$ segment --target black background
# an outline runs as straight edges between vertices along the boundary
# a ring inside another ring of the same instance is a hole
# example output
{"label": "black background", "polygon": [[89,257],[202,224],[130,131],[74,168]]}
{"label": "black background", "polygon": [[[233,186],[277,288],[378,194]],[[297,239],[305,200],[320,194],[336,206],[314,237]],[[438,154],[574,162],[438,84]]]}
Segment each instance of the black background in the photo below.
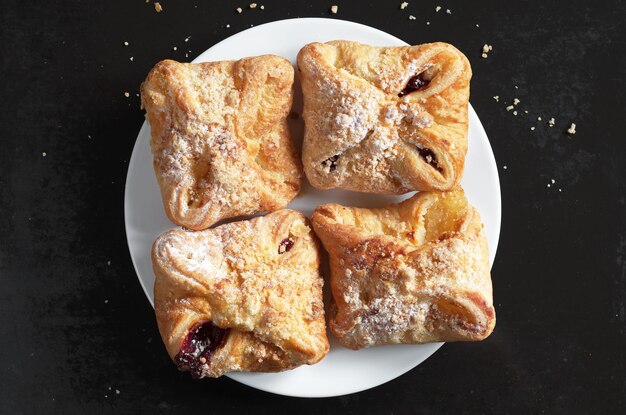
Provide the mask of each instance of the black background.
{"label": "black background", "polygon": [[[626,313],[625,132],[626,2],[558,2],[540,0],[511,2],[413,1],[401,12],[398,1],[337,1],[339,14],[329,15],[330,2],[259,1],[266,9],[247,10],[245,2],[162,0],[163,13],[141,0],[66,1],[58,0],[34,1],[3,0],[0,9],[0,413],[253,413],[563,413],[623,413],[626,409]],[[153,312],[137,280],[127,251],[123,215],[124,184],[129,157],[143,118],[136,92],[147,71],[160,59],[190,60],[217,42],[254,24],[305,16],[341,18],[377,27],[414,44],[439,40],[453,43],[469,57],[474,71],[471,100],[489,136],[499,166],[503,210],[501,240],[492,273],[498,322],[494,334],[483,343],[446,345],[424,363],[399,378],[372,390],[333,399],[284,398],[252,389],[228,379],[193,381],[170,363],[157,332]],[[504,109],[514,98],[520,99],[517,117]],[[479,57],[484,43],[494,45],[487,59]],[[565,134],[571,121],[578,125],[575,136]],[[551,128],[545,122],[553,116],[557,124]]]}

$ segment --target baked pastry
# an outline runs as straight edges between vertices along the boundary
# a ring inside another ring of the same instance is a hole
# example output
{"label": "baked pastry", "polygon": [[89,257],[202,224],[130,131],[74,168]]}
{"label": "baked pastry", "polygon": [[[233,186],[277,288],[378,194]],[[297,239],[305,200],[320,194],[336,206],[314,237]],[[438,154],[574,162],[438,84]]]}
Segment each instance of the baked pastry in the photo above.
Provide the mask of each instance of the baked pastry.
{"label": "baked pastry", "polygon": [[142,105],[146,110],[152,136],[151,144],[155,171],[161,190],[166,213],[174,223],[195,230],[204,229],[222,219],[283,208],[298,194],[302,174],[300,161],[293,146],[287,124],[293,93],[293,68],[289,61],[277,56],[265,55],[233,61],[212,62],[193,64],[165,60],[154,66],[141,88]]}
{"label": "baked pastry", "polygon": [[435,43],[402,47],[374,47],[350,41],[333,41],[326,43],[310,43],[299,52],[298,63],[304,97],[305,136],[303,146],[303,165],[307,177],[313,186],[322,189],[339,188],[379,194],[401,194],[413,190],[450,190],[460,183],[467,147],[469,85],[472,72],[469,62],[461,52],[449,44]]}
{"label": "baked pastry", "polygon": [[159,236],[153,246],[152,257],[156,278],[154,291],[156,316],[160,333],[170,356],[181,370],[189,370],[193,377],[217,377],[232,371],[253,371],[270,372],[290,369],[303,364],[314,364],[324,357],[329,347],[326,333],[322,295],[323,280],[319,273],[320,253],[317,241],[304,216],[292,210],[281,210],[262,217],[227,224],[199,232],[172,230]]}
{"label": "baked pastry", "polygon": [[353,349],[392,343],[420,343],[444,341],[482,340],[492,332],[495,322],[487,243],[478,211],[468,203],[461,188],[448,192],[419,193],[404,202],[379,209],[351,208],[333,204],[317,206],[312,218],[314,229],[329,253],[331,273],[330,281],[333,297],[329,327],[342,344]]}

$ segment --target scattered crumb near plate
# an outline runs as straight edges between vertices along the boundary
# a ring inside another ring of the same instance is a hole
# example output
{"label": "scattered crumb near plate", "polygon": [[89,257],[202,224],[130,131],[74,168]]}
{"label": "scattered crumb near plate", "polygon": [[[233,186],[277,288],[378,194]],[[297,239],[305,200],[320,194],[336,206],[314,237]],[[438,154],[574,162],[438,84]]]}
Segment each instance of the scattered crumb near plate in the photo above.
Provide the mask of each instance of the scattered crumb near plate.
{"label": "scattered crumb near plate", "polygon": [[575,123],[571,123],[571,124],[567,131],[568,134],[573,135],[576,133],[576,125]]}
{"label": "scattered crumb near plate", "polygon": [[516,85],[513,86],[515,87],[513,88],[518,89],[518,86]]}
{"label": "scattered crumb near plate", "polygon": [[262,10],[266,9],[265,8],[264,5],[261,5],[260,8]]}
{"label": "scattered crumb near plate", "polygon": [[104,302],[104,304],[108,304],[109,300],[107,299],[105,299]]}
{"label": "scattered crumb near plate", "polygon": [[124,46],[128,46],[129,44],[129,42],[125,41],[124,43],[123,41]]}
{"label": "scattered crumb near plate", "polygon": [[529,128],[531,129],[529,130],[534,131],[535,129],[535,127],[533,126]]}
{"label": "scattered crumb near plate", "polygon": [[173,51],[177,51],[177,47],[175,45],[172,49]]}
{"label": "scattered crumb near plate", "polygon": [[242,9],[241,7],[237,7],[236,10],[237,13],[242,13]]}
{"label": "scattered crumb near plate", "polygon": [[186,54],[185,52],[185,57],[188,58],[189,57],[187,52]]}
{"label": "scattered crumb near plate", "polygon": [[430,25],[430,21],[428,21],[427,20],[426,25]]}
{"label": "scattered crumb near plate", "polygon": [[226,24],[225,28],[226,26],[226,28],[230,28],[230,24]]}
{"label": "scattered crumb near plate", "polygon": [[134,61],[134,57],[131,56],[129,59],[131,62]]}
{"label": "scattered crumb near plate", "polygon": [[540,116],[538,117],[537,118],[538,121],[542,121],[542,117]]}
{"label": "scattered crumb near plate", "polygon": [[560,188],[557,189],[559,190],[557,191],[562,192],[562,189]]}
{"label": "scattered crumb near plate", "polygon": [[499,102],[499,96],[493,96],[493,99],[497,102]]}
{"label": "scattered crumb near plate", "polygon": [[450,14],[448,15],[452,14],[451,10],[450,9],[446,9],[446,14]]}
{"label": "scattered crumb near plate", "polygon": [[441,6],[436,6],[435,11],[438,12],[441,10]]}
{"label": "scattered crumb near plate", "polygon": [[524,110],[524,113],[527,114],[528,114],[528,110]]}
{"label": "scattered crumb near plate", "polygon": [[409,15],[408,18],[410,20],[416,20],[416,17],[412,15]]}
{"label": "scattered crumb near plate", "polygon": [[47,153],[46,152],[42,152],[42,156],[45,157],[47,156]]}
{"label": "scattered crumb near plate", "polygon": [[510,105],[505,108],[507,109],[505,110],[510,111],[514,109],[514,106],[512,105]]}
{"label": "scattered crumb near plate", "polygon": [[163,8],[159,2],[155,2],[154,5],[154,7],[157,13],[159,13],[163,11]]}
{"label": "scattered crumb near plate", "polygon": [[514,98],[513,103],[513,105],[517,106],[521,101],[518,98]]}
{"label": "scattered crumb near plate", "polygon": [[551,180],[551,184],[555,184],[555,179],[552,178]]}
{"label": "scattered crumb near plate", "polygon": [[478,23],[475,25],[478,29],[480,27]]}
{"label": "scattered crumb near plate", "polygon": [[547,184],[547,187],[550,188],[551,186],[551,184]]}
{"label": "scattered crumb near plate", "polygon": [[124,95],[127,99],[130,95],[129,92],[124,92]]}
{"label": "scattered crumb near plate", "polygon": [[338,10],[338,6],[336,5],[332,5],[330,8],[331,13],[336,14],[337,14]]}
{"label": "scattered crumb near plate", "polygon": [[507,170],[508,166],[507,168],[507,165],[504,165],[503,168],[505,170]]}
{"label": "scattered crumb near plate", "polygon": [[118,396],[120,394],[120,390],[116,389],[115,392]]}
{"label": "scattered crumb near plate", "polygon": [[482,48],[481,58],[486,58],[488,57],[488,53],[493,49],[491,45],[487,44],[484,44]]}
{"label": "scattered crumb near plate", "polygon": [[516,111],[517,110],[513,111],[513,115],[515,116],[519,113]]}
{"label": "scattered crumb near plate", "polygon": [[400,4],[400,8],[401,10],[405,9],[408,5],[408,2],[403,2]]}
{"label": "scattered crumb near plate", "polygon": [[250,3],[249,6],[250,9],[255,9],[257,7],[257,3]]}
{"label": "scattered crumb near plate", "polygon": [[554,127],[555,123],[555,118],[553,117],[548,120],[548,124],[550,127]]}
{"label": "scattered crumb near plate", "polygon": [[92,138],[91,135],[87,135],[87,138],[90,139]]}
{"label": "scattered crumb near plate", "polygon": [[109,261],[111,260],[107,261],[107,265],[110,266],[111,265],[111,261]]}
{"label": "scattered crumb near plate", "polygon": [[190,40],[191,36],[189,36],[185,38],[184,41],[184,42],[188,42]]}

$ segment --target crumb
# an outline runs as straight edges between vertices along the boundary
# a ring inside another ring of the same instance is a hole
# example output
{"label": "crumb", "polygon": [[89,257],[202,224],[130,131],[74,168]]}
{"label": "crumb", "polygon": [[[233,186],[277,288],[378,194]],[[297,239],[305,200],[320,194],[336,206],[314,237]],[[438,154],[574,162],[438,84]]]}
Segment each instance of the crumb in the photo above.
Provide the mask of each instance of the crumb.
{"label": "crumb", "polygon": [[332,5],[330,9],[331,13],[336,14],[337,14],[338,10],[338,6],[336,5]]}
{"label": "crumb", "polygon": [[124,95],[127,99],[130,95],[129,92],[124,92]]}
{"label": "crumb", "polygon": [[236,10],[237,13],[242,13],[242,9],[241,7],[237,7]]}
{"label": "crumb", "polygon": [[119,395],[120,394],[120,390],[116,389],[115,392],[115,393]]}
{"label": "crumb", "polygon": [[479,26],[480,28],[479,24],[476,24],[477,29]]}
{"label": "crumb", "polygon": [[505,165],[503,167],[503,169],[507,170],[505,169],[509,168]]}
{"label": "crumb", "polygon": [[558,188],[558,191],[561,192],[563,190],[560,188]]}
{"label": "crumb", "polygon": [[535,127],[533,126],[529,128],[531,129],[529,130],[534,131],[535,129]]}
{"label": "crumb", "polygon": [[438,12],[441,10],[441,6],[436,6],[435,11]]}
{"label": "crumb", "polygon": [[134,61],[134,57],[131,56],[129,59],[131,62]]}
{"label": "crumb", "polygon": [[229,28],[230,28],[230,24],[228,24],[224,27]]}
{"label": "crumb", "polygon": [[188,53],[185,53],[185,57],[188,58]]}
{"label": "crumb", "polygon": [[451,15],[449,14],[453,14],[452,13],[450,9],[446,9],[446,14]]}
{"label": "crumb", "polygon": [[47,153],[46,152],[42,152],[42,156],[45,157],[47,156]]}
{"label": "crumb", "polygon": [[189,36],[185,38],[184,41],[184,42],[188,42],[191,37],[192,36]]}
{"label": "crumb", "polygon": [[555,179],[551,179],[551,184],[555,184]]}
{"label": "crumb", "polygon": [[409,15],[408,18],[410,20],[416,20],[416,17],[412,15]]}
{"label": "crumb", "polygon": [[550,188],[552,186],[549,184],[547,184],[547,187]]}
{"label": "crumb", "polygon": [[401,10],[405,9],[408,5],[408,2],[403,2],[400,4],[400,8]]}
{"label": "crumb", "polygon": [[430,25],[430,21],[428,21],[427,20],[426,25]]}
{"label": "crumb", "polygon": [[262,10],[264,10],[264,5],[261,5],[260,8]]}
{"label": "crumb", "polygon": [[177,49],[177,47],[175,46],[171,49],[174,51],[178,50]]}
{"label": "crumb", "polygon": [[528,110],[524,110],[524,113],[527,114],[528,114]]}
{"label": "crumb", "polygon": [[487,44],[484,44],[482,48],[482,55],[481,53],[482,58],[487,58],[489,52],[493,49],[491,45]]}
{"label": "crumb", "polygon": [[257,3],[250,3],[249,6],[250,9],[255,9],[257,7]]}
{"label": "crumb", "polygon": [[517,116],[516,115],[518,114],[517,111],[513,111],[513,115]]}
{"label": "crumb", "polygon": [[497,102],[499,102],[499,96],[493,96],[493,99]]}
{"label": "crumb", "polygon": [[537,119],[538,121],[542,121],[542,117],[539,116]]}
{"label": "crumb", "polygon": [[107,299],[105,299],[104,302],[104,304],[108,304],[109,300]]}
{"label": "crumb", "polygon": [[513,88],[518,89],[518,86],[516,85],[513,86],[515,87]]}
{"label": "crumb", "polygon": [[554,117],[553,117],[549,119],[548,123],[550,127],[554,127],[555,123],[555,121]]}
{"label": "crumb", "polygon": [[129,42],[125,41],[124,44],[126,46],[130,45],[129,44]]}
{"label": "crumb", "polygon": [[155,2],[154,5],[154,7],[157,13],[159,13],[163,11],[163,9],[160,3],[159,2]]}
{"label": "crumb", "polygon": [[487,58],[488,54],[487,56],[487,53],[482,53],[481,56],[483,58]]}
{"label": "crumb", "polygon": [[110,266],[111,265],[111,261],[109,261],[111,260],[107,261],[107,265]]}
{"label": "crumb", "polygon": [[513,105],[517,106],[520,102],[521,101],[517,98],[514,98],[513,103]]}
{"label": "crumb", "polygon": [[576,133],[576,124],[572,122],[568,130],[567,129],[567,133],[572,135]]}
{"label": "crumb", "polygon": [[510,105],[505,108],[507,109],[505,110],[510,111],[514,109],[514,106],[512,105]]}

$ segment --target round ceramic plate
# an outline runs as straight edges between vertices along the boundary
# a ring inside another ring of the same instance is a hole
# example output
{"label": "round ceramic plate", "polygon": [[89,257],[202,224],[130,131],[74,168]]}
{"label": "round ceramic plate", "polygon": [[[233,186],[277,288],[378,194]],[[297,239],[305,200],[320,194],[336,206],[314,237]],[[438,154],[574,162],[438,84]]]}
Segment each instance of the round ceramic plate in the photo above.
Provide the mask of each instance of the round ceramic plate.
{"label": "round ceramic plate", "polygon": [[[237,381],[258,389],[284,395],[303,397],[327,397],[347,394],[371,388],[396,378],[419,364],[435,352],[443,343],[419,345],[396,345],[353,351],[340,347],[329,332],[331,348],[327,356],[318,364],[280,373],[235,373],[227,375]],[[228,38],[212,47],[196,58],[194,62],[234,60],[244,57],[265,54],[274,54],[290,59],[294,64],[299,48],[313,41],[323,42],[338,39],[353,40],[372,45],[387,46],[407,45],[402,40],[376,29],[356,23],[332,19],[302,18],[274,22],[251,28]],[[153,170],[150,148],[150,127],[145,122],[138,135],[129,165],[125,194],[125,223],[130,254],[140,282],[149,300],[153,304],[154,276],[151,263],[151,245],[160,233],[175,227],[167,218],[163,209],[160,193]],[[471,203],[475,205],[482,215],[489,243],[491,264],[494,260],[500,230],[501,212],[500,189],[496,163],[486,134],[474,110],[469,106],[469,147],[462,184]],[[396,197],[372,195],[339,190],[321,191],[304,182],[302,194],[287,207],[304,212],[309,217],[316,205],[332,202],[353,206],[369,207],[380,206],[404,199],[410,195]],[[297,145],[302,139],[302,120],[291,120],[292,133]],[[301,94],[297,85],[293,111],[301,113]]]}

